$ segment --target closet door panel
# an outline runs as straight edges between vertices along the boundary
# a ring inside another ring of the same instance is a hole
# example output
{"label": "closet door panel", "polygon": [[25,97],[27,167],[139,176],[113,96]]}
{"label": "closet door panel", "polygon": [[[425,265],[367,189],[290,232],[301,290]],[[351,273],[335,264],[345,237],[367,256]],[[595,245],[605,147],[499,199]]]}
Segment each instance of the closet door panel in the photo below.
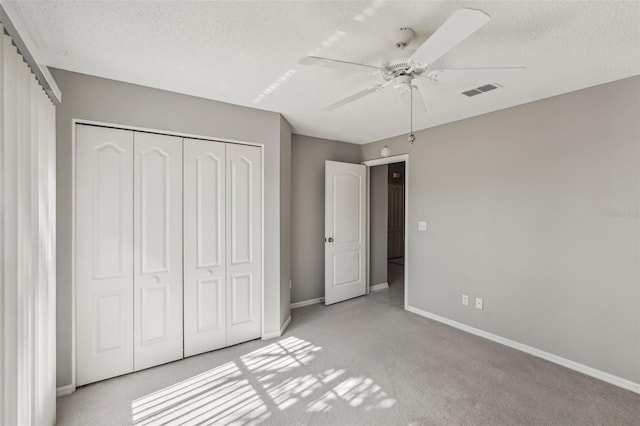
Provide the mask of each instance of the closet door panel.
{"label": "closet door panel", "polygon": [[261,337],[262,317],[262,240],[261,195],[262,188],[261,151],[259,147],[230,144],[226,147],[227,164],[227,189],[226,193],[227,227],[227,346]]}
{"label": "closet door panel", "polygon": [[134,285],[134,368],[138,370],[183,358],[182,282],[182,138],[139,132],[134,133],[135,164],[134,169],[134,244],[135,262]]}
{"label": "closet door panel", "polygon": [[225,262],[225,144],[216,142],[188,139],[184,139],[184,327],[184,340],[185,356],[189,356],[226,346],[226,311]]}
{"label": "closet door panel", "polygon": [[133,371],[133,166],[133,132],[108,128],[78,125],[76,129],[76,226],[77,352],[77,386],[82,385]]}

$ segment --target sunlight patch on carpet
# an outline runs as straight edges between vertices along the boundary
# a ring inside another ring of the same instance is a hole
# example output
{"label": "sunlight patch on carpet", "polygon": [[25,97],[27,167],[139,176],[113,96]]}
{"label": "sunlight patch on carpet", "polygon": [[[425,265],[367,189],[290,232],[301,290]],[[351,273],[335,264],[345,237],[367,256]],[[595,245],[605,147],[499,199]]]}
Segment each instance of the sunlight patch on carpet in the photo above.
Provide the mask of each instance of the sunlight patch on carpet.
{"label": "sunlight patch on carpet", "polygon": [[242,356],[238,360],[224,364],[208,371],[145,396],[131,402],[133,425],[195,424],[238,425],[256,425],[269,418],[274,410],[284,411],[302,402],[301,409],[309,413],[319,413],[331,410],[338,403],[347,408],[366,410],[391,408],[397,401],[390,397],[370,378],[362,376],[348,377],[346,369],[330,368],[320,372],[313,372],[313,362],[323,349],[312,343],[296,337],[289,337]]}

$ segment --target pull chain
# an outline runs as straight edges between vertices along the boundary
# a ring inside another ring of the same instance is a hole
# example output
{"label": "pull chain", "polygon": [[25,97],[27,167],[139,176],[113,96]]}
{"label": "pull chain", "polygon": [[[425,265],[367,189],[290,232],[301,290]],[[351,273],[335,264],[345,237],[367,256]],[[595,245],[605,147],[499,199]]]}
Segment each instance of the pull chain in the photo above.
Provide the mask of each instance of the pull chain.
{"label": "pull chain", "polygon": [[415,140],[415,136],[413,133],[413,126],[412,122],[413,114],[413,86],[410,86],[410,91],[411,89],[410,96],[410,133],[408,137],[408,141],[410,145],[413,145]]}

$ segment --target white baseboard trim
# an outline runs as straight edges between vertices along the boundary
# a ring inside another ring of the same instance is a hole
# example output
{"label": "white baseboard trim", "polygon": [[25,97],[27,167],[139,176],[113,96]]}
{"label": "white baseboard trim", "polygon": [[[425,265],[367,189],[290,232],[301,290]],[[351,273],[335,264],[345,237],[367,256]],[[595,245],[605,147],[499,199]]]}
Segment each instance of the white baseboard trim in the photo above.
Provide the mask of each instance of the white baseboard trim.
{"label": "white baseboard trim", "polygon": [[389,287],[388,281],[387,282],[381,283],[373,285],[370,286],[370,291],[376,291],[384,289]]}
{"label": "white baseboard trim", "polygon": [[289,315],[287,319],[285,321],[280,330],[280,336],[282,336],[290,324],[291,322],[291,315]]}
{"label": "white baseboard trim", "polygon": [[56,388],[56,397],[60,397],[69,395],[75,392],[75,388],[76,387],[71,384],[59,387]]}
{"label": "white baseboard trim", "polygon": [[318,304],[324,302],[324,298],[322,296],[321,298],[309,299],[309,300],[293,303],[290,304],[290,308],[293,309],[299,308],[315,304]]}
{"label": "white baseboard trim", "polygon": [[285,321],[280,330],[271,332],[265,332],[262,337],[262,340],[268,340],[276,338],[281,336],[285,333],[284,332],[289,325],[291,321],[291,314]]}
{"label": "white baseboard trim", "polygon": [[464,331],[529,354],[595,378],[636,393],[640,394],[640,384],[596,369],[559,356],[503,337],[426,311],[407,305],[406,310],[416,314],[442,323]]}

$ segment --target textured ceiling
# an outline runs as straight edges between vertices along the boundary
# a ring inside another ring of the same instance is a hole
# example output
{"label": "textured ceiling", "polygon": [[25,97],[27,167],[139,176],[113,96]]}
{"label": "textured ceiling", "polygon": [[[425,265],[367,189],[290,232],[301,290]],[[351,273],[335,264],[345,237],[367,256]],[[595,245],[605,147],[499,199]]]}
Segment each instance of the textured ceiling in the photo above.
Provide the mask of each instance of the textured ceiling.
{"label": "textured ceiling", "polygon": [[[338,72],[328,69],[299,66],[298,59],[309,54],[382,66],[393,58],[406,57],[460,7],[482,9],[493,18],[489,23],[433,65],[437,68],[458,67],[525,66],[528,70],[510,80],[494,81],[504,87],[469,99],[459,93],[488,81],[464,84],[420,82],[429,111],[414,117],[414,129],[421,129],[640,74],[640,2],[601,2],[559,1],[526,2],[496,1],[397,2],[369,1],[311,2],[241,1],[233,2],[138,1],[116,2],[90,1],[3,2],[13,9],[27,27],[46,65],[69,70],[282,113],[292,125],[295,133],[362,144],[408,132],[409,115],[392,87],[329,113],[320,111],[321,107],[381,81],[378,76]],[[393,45],[393,31],[402,26],[412,27],[418,36],[406,52],[398,52]]]}

